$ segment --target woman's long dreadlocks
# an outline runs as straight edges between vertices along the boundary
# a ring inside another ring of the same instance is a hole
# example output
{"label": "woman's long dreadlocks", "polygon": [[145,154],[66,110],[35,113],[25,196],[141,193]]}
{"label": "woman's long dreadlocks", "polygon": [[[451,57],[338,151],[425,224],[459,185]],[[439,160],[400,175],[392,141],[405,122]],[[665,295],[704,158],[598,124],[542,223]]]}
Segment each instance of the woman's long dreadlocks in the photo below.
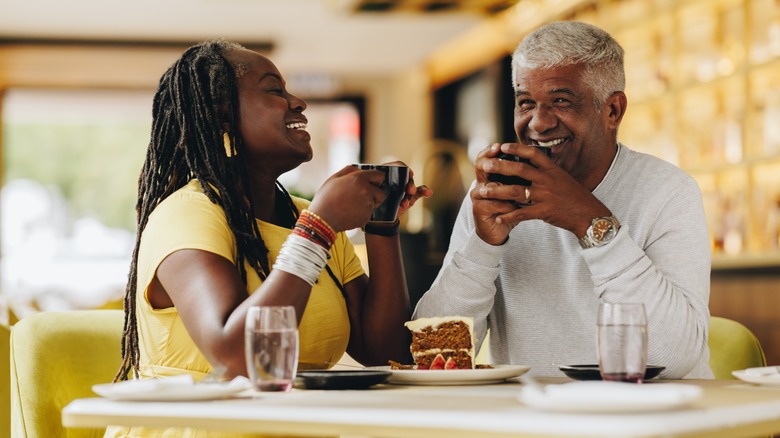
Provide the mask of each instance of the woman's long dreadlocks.
{"label": "woman's long dreadlocks", "polygon": [[[267,251],[254,218],[248,184],[247,170],[241,157],[241,138],[237,131],[238,123],[238,96],[236,70],[225,58],[226,53],[242,46],[220,40],[213,40],[191,47],[162,76],[153,103],[153,120],[152,133],[144,165],[140,175],[137,205],[137,233],[124,300],[125,317],[122,344],[122,365],[114,380],[127,380],[130,371],[139,376],[139,351],[136,309],[138,253],[142,234],[150,214],[160,202],[194,178],[198,179],[203,190],[210,200],[223,208],[229,225],[236,237],[238,255],[236,265],[244,282],[246,278],[245,262],[255,269],[263,281],[270,272]],[[229,125],[232,150],[228,155],[223,145],[223,128]],[[295,217],[298,213],[288,193],[277,183],[278,187]]]}

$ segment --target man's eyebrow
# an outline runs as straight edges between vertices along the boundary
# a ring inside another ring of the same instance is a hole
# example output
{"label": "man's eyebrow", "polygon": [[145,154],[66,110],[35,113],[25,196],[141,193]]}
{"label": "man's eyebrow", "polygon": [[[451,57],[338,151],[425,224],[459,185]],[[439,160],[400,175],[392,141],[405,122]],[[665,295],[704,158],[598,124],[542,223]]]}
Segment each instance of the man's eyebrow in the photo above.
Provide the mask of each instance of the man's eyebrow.
{"label": "man's eyebrow", "polygon": [[515,98],[517,98],[521,96],[527,96],[531,94],[526,90],[518,90],[516,91],[515,92]]}
{"label": "man's eyebrow", "polygon": [[[562,88],[556,88],[549,91],[548,94],[566,94],[572,96],[576,96],[575,92],[569,88],[564,87]],[[515,93],[515,97],[516,99],[520,97],[530,96],[530,92],[526,90],[516,90]]]}
{"label": "man's eyebrow", "polygon": [[556,94],[560,93],[567,94],[572,96],[576,96],[575,95],[574,91],[569,88],[560,88],[551,90],[550,94]]}

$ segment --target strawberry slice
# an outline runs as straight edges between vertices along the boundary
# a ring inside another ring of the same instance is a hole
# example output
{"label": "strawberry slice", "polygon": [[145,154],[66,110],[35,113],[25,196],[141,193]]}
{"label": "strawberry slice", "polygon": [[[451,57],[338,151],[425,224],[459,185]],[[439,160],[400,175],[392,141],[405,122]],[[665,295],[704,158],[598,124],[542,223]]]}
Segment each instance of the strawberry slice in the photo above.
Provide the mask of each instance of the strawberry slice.
{"label": "strawberry slice", "polygon": [[445,360],[441,354],[438,354],[434,359],[431,364],[429,368],[431,370],[443,370],[445,367]]}
{"label": "strawberry slice", "polygon": [[452,357],[449,357],[446,361],[444,368],[446,370],[459,369],[459,368],[455,361]]}

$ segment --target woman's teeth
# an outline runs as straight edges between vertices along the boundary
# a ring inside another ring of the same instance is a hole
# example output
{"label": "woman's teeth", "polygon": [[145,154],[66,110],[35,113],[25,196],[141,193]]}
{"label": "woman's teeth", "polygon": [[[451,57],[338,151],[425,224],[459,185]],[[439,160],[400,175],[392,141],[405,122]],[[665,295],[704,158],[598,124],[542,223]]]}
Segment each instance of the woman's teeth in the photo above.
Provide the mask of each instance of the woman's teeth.
{"label": "woman's teeth", "polygon": [[301,130],[305,130],[307,126],[307,124],[305,123],[298,122],[294,123],[290,123],[285,126],[289,129]]}

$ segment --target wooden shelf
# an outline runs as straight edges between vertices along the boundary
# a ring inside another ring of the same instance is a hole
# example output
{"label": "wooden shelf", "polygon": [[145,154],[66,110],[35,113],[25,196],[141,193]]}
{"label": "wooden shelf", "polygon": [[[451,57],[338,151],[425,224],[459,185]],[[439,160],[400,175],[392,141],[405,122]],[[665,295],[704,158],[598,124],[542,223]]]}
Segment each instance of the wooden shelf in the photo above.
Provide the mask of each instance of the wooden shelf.
{"label": "wooden shelf", "polygon": [[[658,156],[680,166],[696,179],[702,190],[712,244],[714,270],[769,269],[780,266],[780,90],[780,3],[776,0],[693,0],[672,2],[664,0],[601,0],[596,2],[597,14],[588,9],[587,19],[610,31],[626,50],[627,89],[629,109],[621,127],[620,139],[632,148]],[[642,11],[646,17],[637,21],[615,20],[627,11]]]}

